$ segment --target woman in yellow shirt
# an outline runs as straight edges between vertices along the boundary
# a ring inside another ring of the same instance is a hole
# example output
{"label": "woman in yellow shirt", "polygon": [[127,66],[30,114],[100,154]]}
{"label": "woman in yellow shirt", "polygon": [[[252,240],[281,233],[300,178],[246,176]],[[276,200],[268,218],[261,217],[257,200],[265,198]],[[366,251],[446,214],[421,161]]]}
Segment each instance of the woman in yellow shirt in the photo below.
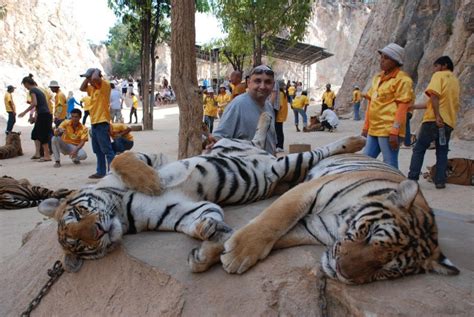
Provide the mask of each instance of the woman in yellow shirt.
{"label": "woman in yellow shirt", "polygon": [[413,99],[413,83],[411,78],[404,72],[399,69],[403,64],[403,59],[404,49],[395,43],[391,43],[379,51],[380,55],[380,65],[382,72],[376,75],[372,81],[372,85],[366,95],[369,102],[367,109],[362,135],[367,137],[367,142],[364,150],[364,154],[376,158],[382,152],[384,162],[398,169],[398,156],[400,140],[405,136],[405,127],[407,110]]}
{"label": "woman in yellow shirt", "polygon": [[307,92],[303,91],[300,95],[295,97],[292,103],[292,108],[294,112],[294,117],[296,129],[297,132],[300,132],[299,125],[299,115],[301,115],[303,120],[303,132],[306,132],[307,122],[307,116],[305,110],[304,110],[307,105],[309,105],[309,100],[307,96]]}
{"label": "woman in yellow shirt", "polygon": [[214,120],[217,116],[218,112],[218,104],[217,99],[214,95],[214,91],[212,87],[208,87],[210,88],[207,88],[207,93],[204,98],[203,100],[204,104],[204,121],[208,127],[209,129],[209,133],[213,133],[213,124]]}
{"label": "woman in yellow shirt", "polygon": [[231,95],[226,92],[226,87],[223,85],[222,84],[219,88],[219,93],[216,98],[218,105],[218,113],[219,117],[221,117],[227,105],[231,100]]}

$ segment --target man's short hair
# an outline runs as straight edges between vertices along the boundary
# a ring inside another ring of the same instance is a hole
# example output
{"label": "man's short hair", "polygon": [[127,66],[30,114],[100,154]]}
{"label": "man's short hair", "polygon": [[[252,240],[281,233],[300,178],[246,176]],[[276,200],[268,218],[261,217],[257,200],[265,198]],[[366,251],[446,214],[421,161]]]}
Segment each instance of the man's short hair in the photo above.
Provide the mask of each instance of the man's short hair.
{"label": "man's short hair", "polygon": [[262,64],[253,68],[250,73],[249,76],[255,75],[259,75],[265,73],[265,74],[274,78],[274,73],[273,71],[269,66],[265,65]]}
{"label": "man's short hair", "polygon": [[80,117],[82,117],[82,113],[80,109],[74,108],[76,109],[72,109],[71,111],[71,115],[74,114],[79,114]]}
{"label": "man's short hair", "polygon": [[434,65],[438,65],[445,66],[450,70],[452,71],[454,70],[454,66],[452,61],[450,57],[448,56],[443,56],[439,58],[434,62]]}
{"label": "man's short hair", "polygon": [[305,96],[307,96],[307,91],[305,90],[304,92],[303,90],[301,94]]}
{"label": "man's short hair", "polygon": [[110,83],[111,89],[115,89],[115,84],[114,83]]}

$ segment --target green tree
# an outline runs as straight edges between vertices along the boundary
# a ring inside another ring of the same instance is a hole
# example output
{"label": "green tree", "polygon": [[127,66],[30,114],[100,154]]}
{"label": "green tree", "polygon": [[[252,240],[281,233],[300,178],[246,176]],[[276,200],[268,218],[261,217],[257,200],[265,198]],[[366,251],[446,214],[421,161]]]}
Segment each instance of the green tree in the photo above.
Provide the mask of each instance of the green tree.
{"label": "green tree", "polygon": [[140,47],[137,39],[134,33],[131,33],[126,25],[121,22],[117,22],[109,31],[108,39],[105,44],[112,61],[112,75],[124,78],[127,78],[137,70],[140,65]]}
{"label": "green tree", "polygon": [[222,19],[224,29],[229,35],[228,40],[231,48],[248,49],[252,54],[253,66],[260,65],[264,47],[271,50],[269,39],[273,36],[281,34],[293,42],[301,41],[304,36],[307,25],[311,16],[313,0],[212,0],[212,6],[217,17]]}
{"label": "green tree", "polygon": [[108,4],[114,11],[116,15],[122,18],[122,22],[127,26],[129,34],[138,30],[139,39],[135,38],[137,44],[139,42],[140,52],[141,94],[143,105],[143,125],[145,130],[153,130],[153,108],[154,104],[153,100],[155,81],[155,71],[156,59],[155,50],[157,42],[163,40],[166,33],[166,25],[170,25],[162,22],[170,16],[171,6],[169,0],[108,0]]}

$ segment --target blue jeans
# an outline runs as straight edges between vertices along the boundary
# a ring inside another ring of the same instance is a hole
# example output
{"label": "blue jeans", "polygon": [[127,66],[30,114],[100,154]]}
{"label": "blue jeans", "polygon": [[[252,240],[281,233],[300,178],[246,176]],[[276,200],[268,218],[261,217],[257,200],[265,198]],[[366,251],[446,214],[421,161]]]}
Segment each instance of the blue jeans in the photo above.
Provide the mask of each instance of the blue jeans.
{"label": "blue jeans", "polygon": [[360,102],[355,102],[357,103],[354,103],[353,107],[354,115],[354,119],[355,121],[359,121],[361,119],[360,116],[359,111],[360,113]]}
{"label": "blue jeans", "polygon": [[213,123],[215,118],[210,116],[205,115],[204,117],[204,121],[205,123],[208,127],[210,133],[214,132],[213,131]]}
{"label": "blue jeans", "polygon": [[128,140],[123,137],[121,137],[114,139],[114,141],[112,143],[112,147],[115,152],[123,152],[132,148],[134,144],[134,142]]}
{"label": "blue jeans", "polygon": [[[97,159],[97,163],[96,174],[104,176],[110,168],[110,165],[115,155],[111,145],[109,134],[109,124],[105,122],[101,123],[93,124],[91,130],[91,138],[93,151],[96,155]],[[107,167],[106,164],[106,159],[107,161]]]}
{"label": "blue jeans", "polygon": [[8,118],[6,130],[7,133],[11,132],[16,121],[16,114],[12,112],[8,112]]}
{"label": "blue jeans", "polygon": [[412,113],[408,112],[407,112],[406,123],[406,133],[404,141],[404,145],[406,146],[410,146],[411,144],[411,133],[410,124],[410,120],[412,116]]}
{"label": "blue jeans", "polygon": [[383,158],[383,162],[387,163],[397,169],[398,169],[398,157],[399,149],[393,150],[390,146],[389,141],[389,137],[380,137],[372,136],[368,135],[366,145],[363,152],[366,155],[375,158],[382,152]]}
{"label": "blue jeans", "polygon": [[296,108],[295,108],[293,109],[294,113],[294,117],[295,125],[298,126],[299,122],[299,118],[298,114],[300,114],[302,116],[303,120],[303,126],[306,127],[307,127],[307,117],[306,113],[303,108],[300,109]]}
{"label": "blue jeans", "polygon": [[435,184],[444,184],[446,181],[446,172],[448,157],[447,159],[449,148],[449,141],[451,133],[453,129],[445,124],[446,144],[441,146],[439,143],[439,131],[435,122],[424,122],[421,127],[419,132],[417,141],[413,150],[408,176],[409,179],[418,180],[422,168],[425,152],[433,141],[435,141],[436,147],[436,174],[434,180]]}

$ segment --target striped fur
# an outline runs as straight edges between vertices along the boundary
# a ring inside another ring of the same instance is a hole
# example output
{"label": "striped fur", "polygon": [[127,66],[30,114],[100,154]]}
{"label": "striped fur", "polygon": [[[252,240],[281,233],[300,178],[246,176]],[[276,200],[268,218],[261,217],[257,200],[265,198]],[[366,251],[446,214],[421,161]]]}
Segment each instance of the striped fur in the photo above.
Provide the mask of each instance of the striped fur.
{"label": "striped fur", "polygon": [[20,132],[9,132],[6,136],[6,141],[4,146],[0,146],[0,159],[6,159],[24,155],[23,154],[20,136]]}
{"label": "striped fur", "polygon": [[[322,268],[327,275],[346,283],[359,284],[424,272],[434,272],[442,274],[459,274],[458,270],[442,253],[438,243],[436,222],[433,213],[415,182],[407,180],[401,173],[380,161],[356,154],[348,154],[334,156],[323,160],[310,171],[307,181],[288,191],[246,226],[234,233],[220,250],[224,251],[220,258],[226,271],[230,273],[243,273],[261,259],[265,258],[273,248],[282,248],[306,244],[318,244],[327,246],[327,250],[322,257]],[[201,258],[206,258],[206,253],[213,254],[214,258],[207,257],[207,262],[218,261],[220,255],[203,243],[204,251],[195,250],[193,254],[199,254]],[[190,259],[191,267],[196,270],[212,265],[204,265],[195,259]]]}
{"label": "striped fur", "polygon": [[39,211],[58,220],[58,237],[66,255],[66,268],[71,271],[77,271],[80,267],[83,259],[95,259],[103,256],[120,241],[123,234],[130,234],[150,230],[182,232],[192,237],[221,244],[231,234],[231,228],[224,223],[222,205],[241,204],[264,199],[275,193],[293,186],[305,178],[309,169],[325,157],[341,153],[359,151],[366,141],[361,137],[349,137],[310,152],[291,155],[278,159],[261,149],[265,140],[266,130],[272,119],[265,115],[261,117],[255,138],[251,142],[247,141],[223,139],[216,143],[210,153],[191,158],[170,163],[166,163],[162,156],[128,152],[116,157],[112,164],[112,173],[103,179],[95,186],[80,190],[63,202],[49,200],[40,205]]}

